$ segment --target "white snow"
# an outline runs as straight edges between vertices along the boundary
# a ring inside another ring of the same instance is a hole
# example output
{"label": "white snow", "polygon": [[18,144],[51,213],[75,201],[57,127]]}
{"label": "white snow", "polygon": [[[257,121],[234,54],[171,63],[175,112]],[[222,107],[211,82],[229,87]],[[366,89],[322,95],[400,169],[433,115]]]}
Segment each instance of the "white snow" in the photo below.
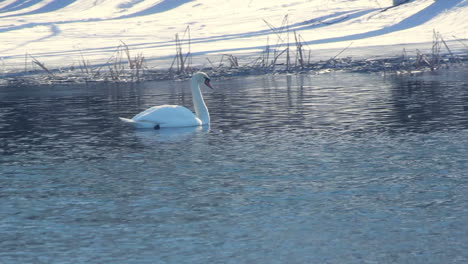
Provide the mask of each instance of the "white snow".
{"label": "white snow", "polygon": [[[142,53],[150,67],[168,67],[175,53],[174,39],[177,32],[181,38],[186,28],[190,25],[191,51],[200,63],[206,63],[206,57],[233,54],[253,57],[262,52],[268,42],[271,46],[278,42],[279,36],[286,41],[287,33],[277,34],[284,20],[290,29],[289,41],[294,44],[294,31],[300,34],[306,46],[316,58],[329,56],[351,44],[346,56],[359,54],[364,56],[389,55],[400,53],[404,44],[415,49],[430,48],[434,31],[439,32],[450,45],[454,51],[466,52],[468,20],[468,0],[416,0],[391,8],[393,0],[227,0],[223,1],[213,0],[5,0],[0,3],[0,55],[4,72],[24,67],[26,54],[30,54],[50,67],[66,67],[78,64],[81,55],[92,64],[104,63],[113,55],[122,40],[129,46],[133,54]],[[188,43],[184,43],[184,52],[188,51]],[[275,33],[270,26],[277,28]]]}

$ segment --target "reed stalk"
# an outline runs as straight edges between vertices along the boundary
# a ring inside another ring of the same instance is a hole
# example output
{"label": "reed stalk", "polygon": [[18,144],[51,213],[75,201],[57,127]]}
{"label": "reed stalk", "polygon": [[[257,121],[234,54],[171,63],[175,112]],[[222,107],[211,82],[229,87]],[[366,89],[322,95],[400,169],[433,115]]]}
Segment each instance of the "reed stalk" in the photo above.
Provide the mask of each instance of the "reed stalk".
{"label": "reed stalk", "polygon": [[433,39],[432,52],[431,71],[433,71],[437,69],[439,67],[441,58],[440,53],[441,48],[440,39],[440,34],[434,30],[433,31]]}
{"label": "reed stalk", "polygon": [[300,37],[299,40],[296,31],[294,31],[295,40],[296,44],[297,52],[298,52],[297,57],[296,55],[298,61],[302,71],[303,68],[304,70],[304,60],[303,56],[302,43],[300,41]]}
{"label": "reed stalk", "polygon": [[41,62],[35,58],[30,54],[28,54],[32,59],[33,61],[32,62],[37,65],[45,71],[51,76],[54,76],[53,72],[52,72],[46,67],[44,63]]}

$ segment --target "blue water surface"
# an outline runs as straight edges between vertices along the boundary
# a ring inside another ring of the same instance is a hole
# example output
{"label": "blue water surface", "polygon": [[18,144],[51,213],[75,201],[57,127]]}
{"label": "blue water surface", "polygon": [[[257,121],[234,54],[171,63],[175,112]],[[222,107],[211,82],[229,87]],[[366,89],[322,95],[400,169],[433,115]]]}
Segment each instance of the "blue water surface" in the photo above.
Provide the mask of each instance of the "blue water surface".
{"label": "blue water surface", "polygon": [[119,122],[118,117],[129,117],[153,105],[168,104],[192,105],[188,81],[152,82],[137,84],[99,84],[0,88],[0,263],[351,263],[468,263],[468,91],[466,67],[431,74],[405,77],[342,73],[319,75],[272,75],[211,80],[216,90],[203,90],[212,120],[210,127],[178,129],[134,130]]}

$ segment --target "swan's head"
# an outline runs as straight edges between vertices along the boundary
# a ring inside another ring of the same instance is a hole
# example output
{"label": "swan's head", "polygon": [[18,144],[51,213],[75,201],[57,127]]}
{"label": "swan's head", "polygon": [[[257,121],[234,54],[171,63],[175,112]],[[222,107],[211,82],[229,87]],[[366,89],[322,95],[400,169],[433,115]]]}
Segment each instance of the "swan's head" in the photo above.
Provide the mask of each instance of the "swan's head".
{"label": "swan's head", "polygon": [[192,76],[193,81],[194,80],[198,83],[203,83],[208,87],[212,89],[214,89],[213,88],[210,83],[210,79],[208,75],[206,73],[202,72],[198,72]]}

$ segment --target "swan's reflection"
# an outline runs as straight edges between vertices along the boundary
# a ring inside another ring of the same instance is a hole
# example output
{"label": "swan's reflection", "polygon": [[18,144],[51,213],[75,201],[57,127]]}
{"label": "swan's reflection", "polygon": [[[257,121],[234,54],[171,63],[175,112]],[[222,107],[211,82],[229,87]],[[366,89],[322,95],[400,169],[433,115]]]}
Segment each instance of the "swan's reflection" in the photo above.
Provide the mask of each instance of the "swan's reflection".
{"label": "swan's reflection", "polygon": [[151,129],[145,129],[135,130],[135,134],[140,141],[144,144],[152,144],[156,142],[177,142],[187,140],[201,134],[207,133],[210,129],[210,125],[204,125],[206,126],[186,127],[173,128]]}

